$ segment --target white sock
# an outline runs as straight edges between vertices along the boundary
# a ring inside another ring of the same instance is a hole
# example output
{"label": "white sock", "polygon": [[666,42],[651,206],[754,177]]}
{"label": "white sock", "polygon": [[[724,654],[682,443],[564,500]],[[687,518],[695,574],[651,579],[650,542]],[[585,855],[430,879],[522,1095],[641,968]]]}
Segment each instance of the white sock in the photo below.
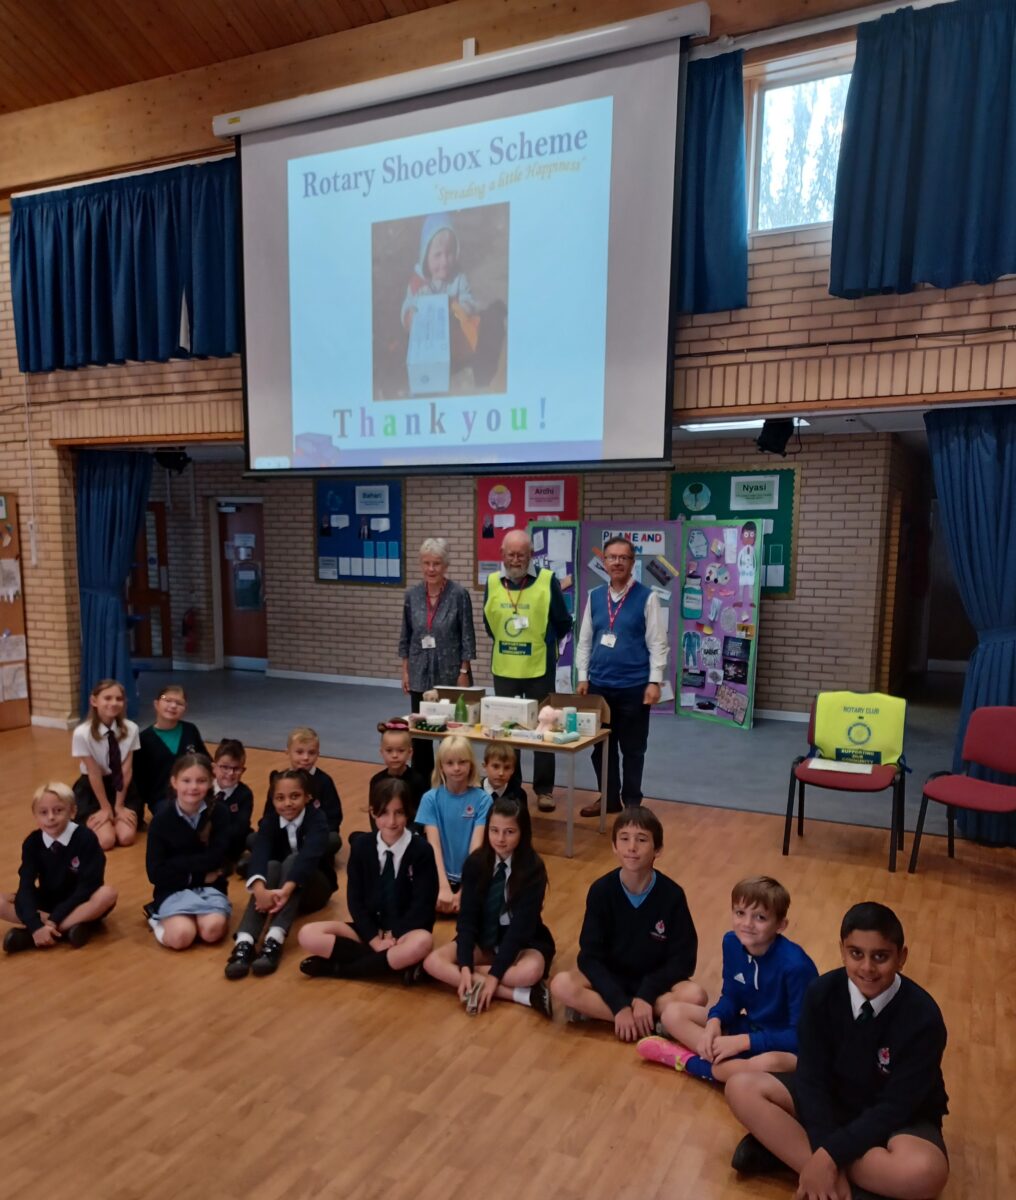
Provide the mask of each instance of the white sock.
{"label": "white sock", "polygon": [[161,944],[164,944],[164,930],[161,922],[153,918],[149,922],[156,940]]}
{"label": "white sock", "polygon": [[268,930],[267,938],[271,938],[281,945],[286,940],[286,931],[280,927],[274,926]]}
{"label": "white sock", "polygon": [[513,1002],[527,1006],[531,1006],[531,988],[527,987],[514,987],[512,995]]}
{"label": "white sock", "polygon": [[243,932],[238,932],[235,936],[235,940],[237,944],[244,942],[252,944],[254,943],[254,938],[249,933]]}

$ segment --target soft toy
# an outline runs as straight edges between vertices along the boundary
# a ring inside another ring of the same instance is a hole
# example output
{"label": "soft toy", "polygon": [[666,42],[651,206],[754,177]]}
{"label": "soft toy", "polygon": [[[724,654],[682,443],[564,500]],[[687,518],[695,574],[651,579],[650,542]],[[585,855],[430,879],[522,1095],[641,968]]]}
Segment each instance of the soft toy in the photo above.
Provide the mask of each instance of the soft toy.
{"label": "soft toy", "polygon": [[563,710],[554,708],[550,706],[544,706],[539,712],[538,717],[537,732],[545,733],[563,730],[564,726],[564,715]]}

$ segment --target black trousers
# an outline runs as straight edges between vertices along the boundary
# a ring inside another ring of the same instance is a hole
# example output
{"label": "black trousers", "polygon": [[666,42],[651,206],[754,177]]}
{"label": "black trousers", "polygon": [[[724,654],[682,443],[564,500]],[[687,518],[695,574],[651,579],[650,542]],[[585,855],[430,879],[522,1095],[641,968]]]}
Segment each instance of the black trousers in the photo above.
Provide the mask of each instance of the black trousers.
{"label": "black trousers", "polygon": [[[429,739],[412,739],[412,761],[413,767],[426,777],[429,784],[434,766],[434,743]],[[423,692],[410,692],[413,713],[418,711],[423,698]]]}
{"label": "black trousers", "polygon": [[[256,942],[263,929],[277,926],[287,932],[297,915],[317,911],[325,906],[333,893],[327,877],[316,869],[305,884],[296,888],[283,908],[275,914],[266,914],[258,911],[252,894],[236,933],[248,933]],[[266,871],[266,885],[274,890],[287,881],[290,871],[297,858],[297,854],[292,854],[283,861],[271,860]]]}
{"label": "black trousers", "polygon": [[[651,707],[642,702],[647,684],[624,688],[602,687],[590,682],[589,694],[603,696],[609,705],[611,713],[610,735],[607,744],[609,772],[607,803],[607,811],[618,812],[622,806],[640,805],[642,798],[642,778],[648,738]],[[602,787],[601,780],[603,742],[593,747],[592,761],[598,785]]]}
{"label": "black trousers", "polygon": [[[556,664],[551,663],[543,676],[530,679],[516,679],[494,675],[493,679],[495,695],[503,697],[521,697],[541,701],[548,695],[555,692]],[[552,794],[555,782],[555,756],[549,753],[533,752],[533,790],[537,795]],[[516,767],[509,786],[522,787],[521,756],[517,755]]]}

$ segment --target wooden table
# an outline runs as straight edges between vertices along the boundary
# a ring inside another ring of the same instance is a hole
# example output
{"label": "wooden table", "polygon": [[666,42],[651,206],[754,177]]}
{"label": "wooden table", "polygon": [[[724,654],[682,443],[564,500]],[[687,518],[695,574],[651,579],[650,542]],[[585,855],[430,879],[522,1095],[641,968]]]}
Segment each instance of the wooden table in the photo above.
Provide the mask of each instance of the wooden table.
{"label": "wooden table", "polygon": [[[577,754],[607,741],[610,731],[607,727],[594,735],[581,737],[576,741],[565,743],[538,741],[507,736],[487,737],[474,726],[464,726],[437,733],[410,728],[411,737],[439,741],[447,736],[460,735],[472,742],[487,744],[495,740],[509,744],[518,752],[528,750],[565,756],[568,765],[567,784],[567,814],[566,857],[573,858],[574,822],[575,759]],[[609,768],[608,755],[604,752],[602,757],[599,832],[604,833],[606,829],[606,802],[609,779]]]}

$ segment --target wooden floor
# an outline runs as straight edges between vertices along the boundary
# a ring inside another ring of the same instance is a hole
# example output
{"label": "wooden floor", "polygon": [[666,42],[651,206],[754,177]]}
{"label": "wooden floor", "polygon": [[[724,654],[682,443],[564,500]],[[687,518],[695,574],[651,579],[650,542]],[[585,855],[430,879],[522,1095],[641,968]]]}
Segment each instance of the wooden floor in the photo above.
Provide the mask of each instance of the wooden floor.
{"label": "wooden floor", "polygon": [[[142,845],[110,853],[107,877],[121,893],[107,932],[79,953],[63,947],[0,961],[0,1044],[5,1118],[0,1123],[0,1195],[63,1200],[175,1200],[189,1193],[240,1200],[301,1200],[312,1197],[502,1197],[726,1200],[792,1196],[789,1180],[739,1182],[727,1163],[741,1132],[716,1088],[643,1063],[604,1026],[547,1024],[531,1011],[508,1003],[474,1020],[437,986],[305,980],[298,972],[299,948],[292,944],[276,977],[229,983],[221,974],[228,948],[199,948],[178,955],[157,947],[139,911],[149,893]],[[948,863],[942,839],[926,839],[918,876],[888,875],[884,865],[885,833],[812,821],[787,860],[780,856],[781,821],[773,817],[659,802],[667,842],[658,865],[684,885],[700,935],[699,982],[716,994],[731,884],[746,873],[774,873],[792,892],[789,935],[803,943],[823,970],[835,966],[838,920],[850,902],[884,900],[902,916],[911,949],[908,972],[939,1000],[950,1032],[944,1071],[952,1110],[945,1127],[954,1171],[946,1197],[1009,1200],[1016,1195],[1016,1144],[1010,1111],[1016,1079],[1016,853],[960,844],[956,862]],[[20,842],[32,827],[29,800],[34,787],[49,777],[74,780],[68,733],[26,729],[0,735],[0,887],[14,890]],[[565,859],[561,806],[553,817],[535,817],[536,839],[552,877],[545,916],[559,944],[558,969],[573,965],[586,887],[613,864],[609,840],[579,820],[574,859]],[[365,792],[371,765],[327,761],[343,797],[347,830],[366,827]],[[259,797],[278,755],[252,750],[246,779]],[[342,878],[333,910],[344,915]]]}

